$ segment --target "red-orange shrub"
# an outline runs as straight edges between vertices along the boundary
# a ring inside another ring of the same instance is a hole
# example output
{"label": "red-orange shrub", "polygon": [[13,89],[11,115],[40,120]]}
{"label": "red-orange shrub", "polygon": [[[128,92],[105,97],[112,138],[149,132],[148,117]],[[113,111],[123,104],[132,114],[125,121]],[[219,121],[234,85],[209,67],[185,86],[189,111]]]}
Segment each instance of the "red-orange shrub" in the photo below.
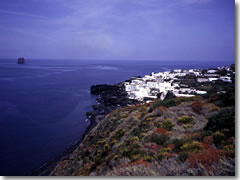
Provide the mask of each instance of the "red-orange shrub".
{"label": "red-orange shrub", "polygon": [[203,103],[200,101],[196,101],[198,102],[193,102],[191,106],[192,110],[196,112],[196,113],[200,113],[201,112],[203,107]]}
{"label": "red-orange shrub", "polygon": [[169,159],[175,156],[178,156],[174,153],[167,153],[166,157],[168,158],[166,159]]}
{"label": "red-orange shrub", "polygon": [[201,147],[202,145],[203,149],[207,149],[212,147],[208,144],[206,143],[205,143],[201,143]]}
{"label": "red-orange shrub", "polygon": [[164,134],[168,131],[164,128],[157,128],[155,131],[155,133]]}
{"label": "red-orange shrub", "polygon": [[193,140],[200,140],[201,138],[201,133],[196,132],[194,133],[193,133],[189,132],[191,133],[186,133],[186,137]]}
{"label": "red-orange shrub", "polygon": [[144,149],[145,148],[154,152],[156,152],[160,149],[162,148],[162,147],[154,143],[148,143],[144,145]]}
{"label": "red-orange shrub", "polygon": [[119,168],[124,168],[132,166],[142,165],[150,167],[152,167],[152,165],[148,162],[141,159],[140,160],[130,163],[126,163],[119,166]]}
{"label": "red-orange shrub", "polygon": [[175,147],[175,145],[173,144],[169,144],[168,146],[172,151]]}
{"label": "red-orange shrub", "polygon": [[201,163],[205,168],[210,169],[212,164],[219,161],[220,158],[225,155],[225,152],[226,151],[213,148],[209,148],[197,153],[192,153],[188,161],[189,162],[191,167],[196,167]]}
{"label": "red-orange shrub", "polygon": [[206,136],[203,138],[203,142],[207,144],[212,145],[214,140],[213,141],[213,137],[211,136]]}

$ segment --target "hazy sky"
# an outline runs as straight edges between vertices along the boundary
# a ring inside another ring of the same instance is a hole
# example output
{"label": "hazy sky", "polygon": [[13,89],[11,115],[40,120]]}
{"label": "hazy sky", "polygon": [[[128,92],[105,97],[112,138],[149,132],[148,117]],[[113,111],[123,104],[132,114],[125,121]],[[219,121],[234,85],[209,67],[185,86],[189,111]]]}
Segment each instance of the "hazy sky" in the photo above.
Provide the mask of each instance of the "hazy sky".
{"label": "hazy sky", "polygon": [[234,0],[0,0],[0,58],[15,58],[22,56],[27,58],[98,59],[171,60],[234,60],[235,51],[235,4]]}

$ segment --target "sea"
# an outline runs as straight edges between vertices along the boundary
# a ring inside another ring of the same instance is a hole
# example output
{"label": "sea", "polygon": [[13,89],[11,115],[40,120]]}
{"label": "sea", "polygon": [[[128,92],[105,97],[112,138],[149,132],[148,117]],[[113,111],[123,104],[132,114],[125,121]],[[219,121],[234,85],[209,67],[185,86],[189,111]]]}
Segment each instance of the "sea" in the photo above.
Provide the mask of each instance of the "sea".
{"label": "sea", "polygon": [[92,105],[96,103],[96,96],[90,94],[90,89],[91,85],[102,84],[113,84],[121,82],[135,76],[141,76],[155,72],[169,71],[174,69],[207,68],[229,65],[235,62],[233,61],[184,61],[154,61],[148,60],[144,61],[108,60],[86,60],[54,59],[26,59],[26,64],[22,65],[16,63],[16,59],[0,59],[0,160],[0,175],[5,176],[28,175],[34,170],[58,155],[81,138],[89,123],[86,119],[86,112],[92,110]]}

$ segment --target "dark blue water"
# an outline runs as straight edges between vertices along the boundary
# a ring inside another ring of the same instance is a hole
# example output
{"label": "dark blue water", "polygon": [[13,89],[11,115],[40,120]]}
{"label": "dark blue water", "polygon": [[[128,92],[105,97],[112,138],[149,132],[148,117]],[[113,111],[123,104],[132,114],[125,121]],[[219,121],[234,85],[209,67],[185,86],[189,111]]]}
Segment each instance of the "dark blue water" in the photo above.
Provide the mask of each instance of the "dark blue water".
{"label": "dark blue water", "polygon": [[94,61],[72,60],[27,60],[27,64],[23,65],[16,64],[16,60],[0,60],[0,158],[0,175],[24,175],[37,168],[47,161],[53,158],[76,141],[80,139],[89,122],[85,121],[85,113],[91,109],[91,105],[95,103],[95,97],[90,95],[90,86],[94,84],[112,84],[120,82],[134,76],[149,74],[154,71],[156,72],[170,70],[178,68],[186,69],[191,68],[206,68],[227,65],[235,62],[205,62],[163,61],[159,62],[149,61]]}

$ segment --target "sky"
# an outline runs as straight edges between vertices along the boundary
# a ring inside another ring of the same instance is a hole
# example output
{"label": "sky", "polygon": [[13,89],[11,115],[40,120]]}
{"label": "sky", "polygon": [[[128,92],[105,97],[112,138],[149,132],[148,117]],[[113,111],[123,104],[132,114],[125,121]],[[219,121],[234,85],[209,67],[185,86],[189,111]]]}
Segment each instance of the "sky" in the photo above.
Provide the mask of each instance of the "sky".
{"label": "sky", "polygon": [[2,0],[0,3],[0,58],[15,58],[22,57],[34,59],[85,59],[126,60],[184,60],[219,61],[217,60],[231,61],[235,59],[235,4],[234,0]]}

